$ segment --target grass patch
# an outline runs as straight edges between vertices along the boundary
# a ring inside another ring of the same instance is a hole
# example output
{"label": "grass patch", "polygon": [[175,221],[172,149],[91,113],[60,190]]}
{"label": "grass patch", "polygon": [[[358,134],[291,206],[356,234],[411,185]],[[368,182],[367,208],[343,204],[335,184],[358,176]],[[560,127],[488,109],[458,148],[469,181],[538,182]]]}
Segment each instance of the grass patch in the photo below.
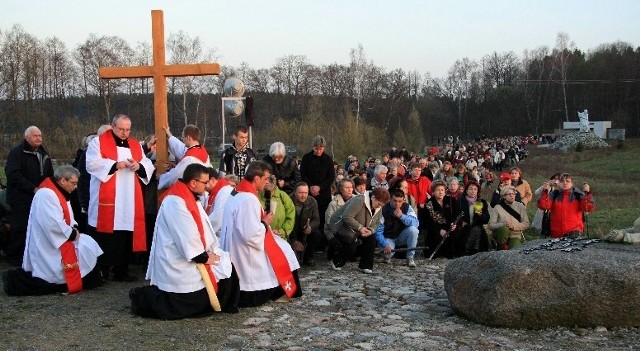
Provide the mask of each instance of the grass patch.
{"label": "grass patch", "polygon": [[[634,220],[640,216],[640,164],[637,160],[640,150],[640,139],[626,139],[623,148],[617,148],[615,141],[611,143],[611,148],[596,150],[571,151],[565,152],[532,146],[528,148],[529,157],[517,165],[523,170],[523,179],[527,180],[534,191],[555,173],[571,173],[575,183],[577,187],[584,182],[590,183],[597,208],[588,218],[588,228],[590,236],[603,236],[612,230],[631,227]],[[528,209],[529,219],[533,219],[536,210],[532,203]],[[529,232],[527,237],[535,236],[534,232]]]}

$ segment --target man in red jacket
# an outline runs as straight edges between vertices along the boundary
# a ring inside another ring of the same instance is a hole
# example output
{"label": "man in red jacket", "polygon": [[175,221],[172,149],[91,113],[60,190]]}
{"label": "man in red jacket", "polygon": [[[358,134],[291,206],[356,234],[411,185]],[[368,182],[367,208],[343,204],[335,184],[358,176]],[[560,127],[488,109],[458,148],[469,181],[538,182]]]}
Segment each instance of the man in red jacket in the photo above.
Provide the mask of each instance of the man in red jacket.
{"label": "man in red jacket", "polygon": [[550,191],[551,187],[550,181],[545,182],[541,197],[538,202],[538,207],[543,210],[550,210],[551,222],[551,237],[556,238],[567,236],[582,236],[585,228],[583,213],[595,211],[595,206],[589,184],[585,183],[582,184],[582,191],[574,187],[572,178],[569,174],[565,173],[560,176],[560,188],[556,190]]}

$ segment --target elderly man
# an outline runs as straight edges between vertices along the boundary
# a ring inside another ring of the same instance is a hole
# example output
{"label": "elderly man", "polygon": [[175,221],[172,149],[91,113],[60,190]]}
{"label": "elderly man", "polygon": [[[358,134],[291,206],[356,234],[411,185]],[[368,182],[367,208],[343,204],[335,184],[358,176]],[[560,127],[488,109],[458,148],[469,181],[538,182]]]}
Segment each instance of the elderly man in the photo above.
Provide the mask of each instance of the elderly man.
{"label": "elderly man", "polygon": [[306,183],[300,182],[295,187],[292,199],[295,207],[295,218],[294,227],[289,239],[295,252],[300,253],[299,257],[302,257],[302,263],[306,266],[314,266],[314,252],[321,235],[319,230],[320,220],[318,204],[314,198],[309,196],[309,188]]}
{"label": "elderly man", "polygon": [[111,266],[113,270],[113,279],[117,281],[133,281],[137,279],[128,273],[129,258],[132,252],[146,252],[145,214],[141,183],[148,184],[153,174],[154,168],[152,161],[147,158],[139,141],[131,137],[131,120],[127,115],[119,114],[112,119],[112,129],[93,139],[89,144],[86,157],[87,171],[91,174],[90,189],[90,200],[88,214],[88,225],[90,231],[105,253],[101,258],[100,265],[104,279],[109,277]]}
{"label": "elderly man", "polygon": [[17,266],[21,265],[24,251],[27,226],[30,208],[34,195],[39,190],[39,184],[46,178],[52,176],[54,172],[50,157],[42,146],[43,138],[41,131],[35,126],[29,126],[24,133],[24,141],[10,151],[7,160],[5,171],[7,179],[7,201],[12,210],[13,220],[9,242],[6,250],[7,258],[10,264]]}
{"label": "elderly man", "polygon": [[418,226],[419,224],[417,216],[413,209],[405,200],[405,194],[401,189],[392,190],[391,197],[391,201],[382,207],[381,221],[375,233],[378,244],[384,248],[384,262],[389,264],[393,254],[392,250],[398,245],[407,245],[408,250],[406,255],[407,265],[410,267],[417,267],[414,260],[415,252],[415,248],[417,244],[419,232]]}
{"label": "elderly man", "polygon": [[205,147],[200,144],[200,129],[196,126],[192,124],[188,124],[183,128],[182,135],[182,142],[177,138],[171,134],[169,127],[164,128],[169,139],[168,144],[169,152],[175,157],[178,162],[175,167],[160,176],[158,183],[158,189],[166,189],[175,183],[183,174],[185,169],[189,164],[198,163],[208,167],[212,167],[209,156]]}
{"label": "elderly man", "polygon": [[71,165],[64,165],[57,168],[52,178],[47,178],[38,185],[40,189],[34,196],[30,213],[22,268],[16,270],[8,271],[3,274],[4,290],[9,295],[40,295],[65,292],[72,293],[102,285],[102,280],[98,270],[94,270],[98,256],[103,253],[98,244],[89,236],[78,232],[70,202],[70,193],[77,187],[79,172]]}
{"label": "elderly man", "polygon": [[230,260],[229,253],[220,249],[219,244],[203,207],[195,197],[203,194],[209,181],[209,169],[201,164],[194,163],[187,166],[183,173],[183,177],[168,190],[159,210],[146,278],[151,285],[131,289],[129,294],[133,313],[145,317],[165,319],[176,319],[209,315],[219,307],[222,312],[234,313],[238,311],[239,285],[237,276]]}
{"label": "elderly man", "polygon": [[248,165],[244,178],[240,182],[226,203],[223,215],[220,238],[222,250],[229,251],[233,263],[237,271],[240,282],[240,307],[249,307],[262,305],[270,300],[287,301],[291,298],[302,296],[302,292],[297,272],[300,267],[295,255],[288,242],[271,232],[270,224],[273,219],[273,213],[266,214],[261,205],[258,198],[258,191],[263,191],[270,178],[270,166],[263,161],[254,161]]}

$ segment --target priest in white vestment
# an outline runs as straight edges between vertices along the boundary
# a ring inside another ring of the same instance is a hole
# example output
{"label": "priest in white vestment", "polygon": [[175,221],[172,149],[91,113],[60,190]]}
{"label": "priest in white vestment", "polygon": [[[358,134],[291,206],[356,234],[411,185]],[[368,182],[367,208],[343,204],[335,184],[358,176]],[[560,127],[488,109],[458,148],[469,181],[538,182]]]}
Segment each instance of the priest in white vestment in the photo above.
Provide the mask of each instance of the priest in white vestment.
{"label": "priest in white vestment", "polygon": [[158,185],[158,189],[164,189],[168,188],[181,178],[185,169],[189,164],[198,163],[208,167],[212,167],[209,156],[205,147],[200,142],[200,129],[196,126],[192,124],[188,124],[183,128],[182,135],[182,141],[171,134],[169,127],[164,128],[168,138],[168,147],[170,154],[174,155],[177,162],[176,166],[170,169],[159,177]]}
{"label": "priest in white vestment", "polygon": [[[40,189],[36,192],[30,210],[22,268],[3,273],[5,292],[9,295],[38,295],[69,292],[73,293],[103,285],[99,270],[95,269],[98,257],[103,253],[98,244],[88,235],[79,233],[69,200],[70,193],[77,187],[79,172],[69,164],[56,168],[53,178],[48,178],[40,184]],[[75,271],[75,275],[67,275],[64,271]],[[64,260],[71,259],[68,263]]]}
{"label": "priest in white vestment", "polygon": [[273,214],[265,214],[258,199],[257,192],[262,191],[269,180],[271,168],[268,164],[262,161],[253,161],[248,166],[244,177],[234,190],[224,206],[220,238],[222,249],[230,252],[232,261],[237,271],[240,282],[240,307],[248,307],[262,305],[270,300],[287,301],[291,298],[302,296],[302,292],[297,271],[300,267],[295,254],[288,242],[271,232],[269,224],[273,218]]}
{"label": "priest in white vestment", "polygon": [[104,251],[99,263],[104,279],[113,273],[113,279],[119,281],[134,281],[135,277],[129,275],[128,264],[132,252],[147,252],[144,203],[140,181],[147,185],[153,174],[154,166],[144,153],[140,142],[130,136],[131,121],[128,116],[120,114],[113,118],[112,129],[95,138],[89,143],[86,156],[86,169],[91,176],[88,215],[89,232],[96,240]]}
{"label": "priest in white vestment", "polygon": [[[234,313],[238,311],[239,288],[237,275],[231,263],[229,253],[221,250],[208,218],[197,196],[203,193],[209,177],[209,168],[199,164],[190,164],[184,171],[183,178],[169,189],[162,200],[156,224],[146,277],[151,285],[132,289],[130,295],[133,313],[145,317],[165,319],[175,319],[202,316],[210,314],[214,311],[211,302],[211,294],[215,295],[223,312]],[[207,276],[211,280],[214,292],[207,289],[205,284]],[[206,277],[198,270],[198,263],[208,270]]]}

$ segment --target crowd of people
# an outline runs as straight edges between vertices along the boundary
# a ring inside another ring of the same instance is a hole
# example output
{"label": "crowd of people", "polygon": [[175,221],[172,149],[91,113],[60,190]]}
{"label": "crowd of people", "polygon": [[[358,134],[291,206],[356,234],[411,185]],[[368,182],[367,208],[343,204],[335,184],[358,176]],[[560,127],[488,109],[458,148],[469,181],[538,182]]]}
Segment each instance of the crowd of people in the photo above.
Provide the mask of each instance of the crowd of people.
{"label": "crowd of people", "polygon": [[[37,295],[59,292],[74,293],[101,285],[108,281],[137,281],[128,265],[138,259],[148,265],[145,278],[150,284],[129,290],[132,312],[145,317],[176,319],[210,314],[216,311],[235,313],[239,308],[258,306],[269,301],[288,301],[303,294],[298,272],[301,266],[313,267],[325,253],[331,268],[339,272],[348,262],[356,262],[362,273],[373,274],[376,254],[388,265],[395,256],[404,259],[408,267],[414,268],[419,253],[430,259],[437,257],[453,258],[495,249],[512,249],[520,246],[530,225],[526,209],[534,201],[542,214],[550,212],[551,237],[580,236],[584,229],[582,213],[595,210],[589,184],[574,188],[570,174],[556,175],[534,192],[516,164],[526,156],[526,145],[536,140],[528,138],[495,138],[426,147],[421,155],[393,147],[379,158],[369,156],[361,166],[356,156],[349,156],[343,167],[325,152],[326,138],[317,135],[311,142],[312,149],[298,160],[288,155],[284,143],[274,142],[262,159],[248,144],[248,130],[242,126],[235,128],[232,145],[222,153],[219,168],[214,170],[197,126],[186,125],[179,139],[165,126],[170,159],[163,174],[156,175],[154,135],[141,142],[131,137],[132,120],[126,115],[116,115],[110,125],[105,125],[84,140],[85,148],[79,151],[73,165],[63,165],[54,170],[50,158],[42,144],[42,133],[34,125],[25,131],[25,140],[9,153],[6,169],[8,184],[6,194],[12,217],[8,241],[0,241],[10,263],[21,267],[3,273],[4,290],[8,295]],[[499,179],[491,199],[483,199],[480,192]],[[533,222],[542,229],[542,220]]]}

